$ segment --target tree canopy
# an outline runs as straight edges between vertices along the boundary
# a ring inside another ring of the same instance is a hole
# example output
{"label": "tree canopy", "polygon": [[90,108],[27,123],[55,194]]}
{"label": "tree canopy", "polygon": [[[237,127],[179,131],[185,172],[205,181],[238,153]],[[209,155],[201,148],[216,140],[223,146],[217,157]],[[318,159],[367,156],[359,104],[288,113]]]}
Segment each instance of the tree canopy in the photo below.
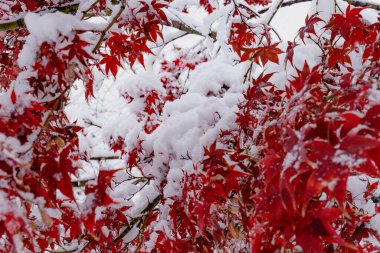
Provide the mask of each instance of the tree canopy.
{"label": "tree canopy", "polygon": [[[287,252],[374,252],[380,250],[380,5],[375,1],[321,0],[73,0],[0,0],[0,252]],[[310,9],[303,25],[289,42],[271,24],[279,9],[307,2]]]}

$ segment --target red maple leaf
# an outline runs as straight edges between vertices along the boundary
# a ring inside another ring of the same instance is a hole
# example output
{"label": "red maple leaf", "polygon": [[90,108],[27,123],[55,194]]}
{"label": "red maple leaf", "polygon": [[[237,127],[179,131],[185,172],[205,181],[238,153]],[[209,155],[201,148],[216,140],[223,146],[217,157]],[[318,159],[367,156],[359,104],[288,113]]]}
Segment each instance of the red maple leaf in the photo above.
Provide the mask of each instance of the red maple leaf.
{"label": "red maple leaf", "polygon": [[258,64],[260,64],[259,60],[259,58],[263,67],[268,61],[270,61],[277,64],[279,63],[279,60],[278,55],[282,53],[283,53],[281,49],[277,48],[278,43],[280,42],[268,46],[260,47],[257,47],[254,51],[253,57],[254,61]]}
{"label": "red maple leaf", "polygon": [[115,78],[116,78],[117,73],[118,71],[118,67],[122,67],[119,58],[113,55],[103,55],[103,59],[100,62],[100,64],[105,64],[105,69],[107,76],[110,71]]}
{"label": "red maple leaf", "polygon": [[305,19],[305,26],[299,29],[298,33],[302,41],[304,42],[305,35],[308,34],[315,34],[315,27],[314,29],[315,24],[319,22],[323,22],[323,20],[316,15],[318,14],[315,14],[310,17],[307,15]]}

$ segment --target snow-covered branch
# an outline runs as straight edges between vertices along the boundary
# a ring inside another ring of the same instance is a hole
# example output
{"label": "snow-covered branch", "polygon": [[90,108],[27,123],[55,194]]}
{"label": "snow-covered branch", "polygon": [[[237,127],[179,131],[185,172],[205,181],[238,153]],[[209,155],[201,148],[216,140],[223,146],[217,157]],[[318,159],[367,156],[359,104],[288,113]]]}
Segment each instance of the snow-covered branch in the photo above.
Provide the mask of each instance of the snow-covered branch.
{"label": "snow-covered branch", "polygon": [[[0,22],[0,31],[9,31],[19,29],[26,28],[24,18],[20,18],[15,20],[10,21],[6,21]],[[69,14],[75,15],[78,9],[79,4],[71,4],[73,5],[68,5],[60,7],[59,6],[55,7],[51,7],[47,10],[42,11],[45,13],[48,12],[53,12],[57,11]],[[172,26],[172,27],[183,31],[187,33],[193,34],[202,35],[200,32],[184,24],[177,20],[175,20],[165,24],[167,26]],[[347,0],[343,0],[354,6],[371,8],[376,10],[380,10],[380,5],[368,2],[363,1]],[[313,0],[290,0],[292,1],[287,1],[281,4],[280,8],[284,7],[288,7],[298,3],[309,2]],[[257,11],[260,14],[265,14],[269,9],[269,7]],[[216,37],[216,33],[211,33],[210,35],[211,39]],[[106,12],[110,13],[111,9]]]}

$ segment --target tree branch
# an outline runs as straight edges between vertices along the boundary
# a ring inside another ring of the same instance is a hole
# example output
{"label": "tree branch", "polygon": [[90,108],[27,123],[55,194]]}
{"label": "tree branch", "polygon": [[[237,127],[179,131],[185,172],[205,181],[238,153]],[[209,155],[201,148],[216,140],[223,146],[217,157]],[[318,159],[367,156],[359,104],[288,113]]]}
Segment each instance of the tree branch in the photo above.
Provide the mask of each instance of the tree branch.
{"label": "tree branch", "polygon": [[101,44],[105,37],[106,32],[111,29],[111,27],[115,24],[117,20],[121,15],[125,8],[125,5],[123,4],[122,3],[118,12],[112,20],[102,32],[100,37],[96,45],[92,51],[92,53],[95,53],[99,48]]}
{"label": "tree branch", "polygon": [[[380,10],[380,4],[375,4],[369,3],[353,0],[342,0],[354,6],[359,7],[364,7],[371,8],[376,10]],[[287,7],[291,6],[295,4],[307,2],[313,1],[311,0],[292,0],[290,1],[284,2],[281,7]],[[262,14],[268,11],[269,10],[269,6],[268,8],[265,8],[258,11],[259,14]]]}
{"label": "tree branch", "polygon": [[[288,1],[283,3],[282,4],[280,8],[285,7],[287,7],[298,3],[309,2],[313,0],[290,0],[292,1]],[[262,9],[257,12],[260,14],[262,14],[267,12],[268,11],[270,7],[269,7]]]}
{"label": "tree branch", "polygon": [[380,10],[380,4],[375,4],[358,1],[352,0],[343,0],[346,2],[357,7],[364,7],[371,8],[376,10]]}
{"label": "tree branch", "polygon": [[[8,31],[15,30],[23,28],[26,28],[26,26],[23,18],[7,22],[0,22],[0,31]],[[80,4],[72,4],[74,5],[69,5],[61,7],[52,7],[46,10],[39,11],[41,12],[44,11],[48,11],[55,12],[57,11],[69,14],[76,14]],[[185,25],[178,21],[172,21],[171,24],[164,24],[188,33],[202,35],[199,31],[197,31],[192,28]],[[380,10],[380,4],[375,4],[362,2],[355,0],[343,0],[350,4],[357,7],[364,7],[371,8],[376,10]],[[313,0],[292,0],[286,2],[282,4],[281,8],[290,6],[298,3],[309,2]],[[261,10],[258,13],[262,14],[268,11],[270,8],[265,8]],[[216,34],[217,33],[213,32],[208,35],[212,38],[216,38]]]}
{"label": "tree branch", "polygon": [[[164,25],[175,28],[179,30],[187,33],[192,34],[203,36],[204,36],[203,34],[196,30],[190,27],[179,21],[173,20],[172,19],[171,24],[168,23]],[[216,35],[218,35],[214,32],[212,32],[208,34],[210,38],[216,40]]]}
{"label": "tree branch", "polygon": [[133,218],[126,229],[122,231],[118,237],[113,241],[109,247],[110,248],[115,244],[122,240],[132,229],[138,222],[144,222],[145,218],[143,217],[148,216],[149,216],[152,211],[158,205],[160,201],[160,196],[158,196],[140,213],[145,214],[141,216],[136,218]]}
{"label": "tree branch", "polygon": [[88,159],[91,160],[96,161],[107,160],[114,160],[123,159],[119,156],[99,156],[97,157],[92,157]]}
{"label": "tree branch", "polygon": [[[270,16],[266,23],[268,25],[270,25],[271,22],[274,17],[280,8],[282,7],[284,0],[279,0],[281,1],[278,1],[276,6],[272,6],[267,10],[271,10],[272,13],[269,13]],[[264,36],[262,36],[262,37],[259,44],[260,44]],[[272,11],[271,9],[272,7]]]}
{"label": "tree branch", "polygon": [[[8,31],[26,28],[26,25],[23,17],[12,21],[4,22],[0,21],[0,31]],[[75,15],[78,10],[79,6],[79,4],[71,4],[73,5],[60,6],[52,7],[38,11],[37,13],[48,12],[60,12],[68,14],[72,14]]]}

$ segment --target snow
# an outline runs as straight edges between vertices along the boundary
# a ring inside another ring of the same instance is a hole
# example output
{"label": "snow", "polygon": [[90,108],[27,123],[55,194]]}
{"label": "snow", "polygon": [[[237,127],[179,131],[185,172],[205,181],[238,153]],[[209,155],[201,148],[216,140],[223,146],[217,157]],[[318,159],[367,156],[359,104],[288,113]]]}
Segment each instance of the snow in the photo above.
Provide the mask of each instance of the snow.
{"label": "snow", "polygon": [[57,42],[58,37],[61,35],[68,35],[74,30],[95,29],[95,26],[85,22],[81,21],[78,17],[60,12],[42,14],[30,13],[25,14],[24,20],[27,28],[30,33],[26,40],[25,45],[20,53],[20,57],[18,58],[18,62],[19,66],[23,67],[31,65],[34,63],[35,56],[39,46],[45,41],[52,42]]}
{"label": "snow", "polygon": [[[176,154],[181,154],[185,157],[188,153],[194,163],[202,158],[203,150],[203,146],[209,146],[216,138],[219,134],[221,130],[231,129],[235,117],[236,104],[239,100],[239,94],[226,96],[226,98],[206,97],[196,94],[189,93],[185,95],[180,99],[166,104],[164,108],[163,115],[168,115],[163,119],[163,123],[158,127],[154,133],[148,136],[143,144],[143,148],[148,152],[152,151],[156,154],[160,154],[160,156],[154,159],[150,170],[147,168],[146,172],[160,178],[161,176],[155,168],[161,167],[163,163],[168,162],[174,167],[183,168],[185,162],[179,158]],[[184,167],[192,170],[192,165]]]}
{"label": "snow", "polygon": [[156,75],[151,68],[146,70],[141,70],[136,74],[132,74],[127,72],[121,75],[117,80],[116,85],[118,86],[120,94],[126,94],[133,98],[138,98],[143,95],[148,93],[150,91],[156,91],[164,95],[167,93],[157,75]]}
{"label": "snow", "polygon": [[358,159],[349,154],[345,154],[343,151],[339,150],[335,153],[333,160],[331,160],[335,163],[352,168],[357,167],[366,162],[366,159],[362,158]]}
{"label": "snow", "polygon": [[[287,40],[292,41],[296,36],[298,32],[298,29],[304,25],[305,19],[311,4],[310,2],[305,2],[307,3],[302,3],[296,4],[290,7],[280,8],[274,17],[271,23],[274,28],[283,40]],[[295,55],[299,55],[296,52]],[[283,21],[286,20],[286,22]]]}
{"label": "snow", "polygon": [[261,18],[260,23],[267,24],[269,25],[274,16],[277,12],[281,5],[284,1],[285,0],[274,0],[270,6],[268,10]]}
{"label": "snow", "polygon": [[236,67],[229,65],[231,64],[224,63],[218,59],[216,59],[201,64],[196,67],[195,70],[191,73],[190,80],[188,84],[188,93],[198,93],[205,96],[210,93],[215,94],[219,94],[221,91],[223,86],[228,89],[231,86],[237,86],[243,82],[241,75],[236,75],[240,70]]}
{"label": "snow", "polygon": [[49,13],[41,15],[34,13],[28,13],[24,18],[27,28],[31,35],[35,37],[39,41],[57,41],[59,34],[66,35],[74,29],[78,29],[85,28],[81,22],[74,16],[69,14],[65,14],[60,12],[54,13]]}
{"label": "snow", "polygon": [[296,152],[292,151],[287,153],[285,158],[283,162],[283,166],[285,169],[290,167],[291,166],[297,161],[298,155]]}
{"label": "snow", "polygon": [[[170,225],[165,219],[168,215],[168,207],[171,203],[171,198],[181,194],[181,184],[185,173],[193,173],[193,165],[203,159],[203,148],[208,146],[216,140],[222,130],[235,128],[237,105],[242,99],[242,92],[246,87],[242,79],[247,64],[231,64],[237,58],[225,44],[215,45],[211,39],[195,35],[187,36],[172,44],[193,48],[201,44],[211,52],[220,52],[222,56],[200,64],[185,78],[180,78],[188,92],[178,99],[164,104],[162,115],[158,120],[161,125],[151,134],[145,133],[139,112],[143,111],[145,94],[150,91],[155,91],[162,95],[166,93],[159,76],[157,64],[154,60],[156,56],[150,56],[146,62],[147,68],[135,67],[118,75],[115,80],[106,79],[96,92],[96,99],[85,104],[76,101],[83,101],[83,90],[79,88],[71,94],[72,104],[66,109],[72,121],[77,120],[79,124],[86,125],[84,118],[101,127],[89,126],[81,139],[81,149],[89,152],[93,155],[114,155],[107,145],[108,139],[121,137],[126,140],[126,153],[136,147],[140,139],[145,153],[154,155],[150,163],[144,164],[142,170],[145,176],[153,176],[155,180],[144,185],[140,183],[136,185],[127,183],[118,185],[111,194],[113,198],[122,201],[127,198],[131,207],[127,212],[130,217],[139,217],[142,211],[158,196],[157,187],[163,180],[168,180],[163,192],[166,201],[160,208],[160,221],[155,224],[156,228],[164,230]],[[189,14],[178,11],[186,5],[183,1],[173,1],[167,15],[174,20],[180,20],[206,37],[212,31],[217,31],[217,40],[227,42],[229,24],[224,14],[225,10],[208,15],[201,11],[189,8]],[[300,41],[296,36],[307,14],[313,14],[315,1],[280,9],[271,23],[282,39]],[[319,46],[307,44],[295,47],[294,67],[302,68],[306,60],[311,68],[320,62],[320,58],[316,57],[320,51]],[[366,201],[362,197],[366,184],[361,176],[351,176],[348,183],[348,188],[355,197],[355,203],[369,213],[374,213],[374,204]],[[44,31],[34,31],[31,35],[46,40],[53,40],[60,33],[70,33],[73,26],[59,29],[53,25]],[[359,159],[338,151],[331,162],[344,166],[355,167],[364,163],[365,159]],[[302,149],[298,146],[286,154],[283,164],[285,168],[292,166],[299,168]],[[266,69],[270,72],[281,72],[274,75],[272,81],[278,83],[294,74],[294,70],[285,72],[282,65],[273,65]],[[318,5],[318,11],[322,12],[325,19],[329,18],[333,6],[330,2]],[[131,242],[138,234],[138,229],[135,225],[125,238],[124,242]],[[370,220],[369,226],[380,231],[380,214]],[[275,10],[275,6],[281,2],[277,0],[273,8],[260,20],[267,24]],[[43,19],[32,16],[29,22],[32,29]],[[154,49],[158,56],[171,50],[158,46]],[[326,184],[330,191],[334,189],[338,182],[336,178]],[[127,179],[127,175],[118,174],[117,181],[121,182]],[[103,167],[120,166],[107,162],[102,162]],[[170,38],[174,38],[174,32],[169,30],[164,32]],[[354,61],[354,68],[360,70],[360,62]],[[254,145],[251,151],[253,155],[260,151]],[[85,172],[80,177],[88,176],[95,172]],[[126,157],[118,153],[122,159],[118,162],[125,162]],[[188,5],[197,4],[197,1],[187,1]],[[90,164],[85,168],[95,168],[94,164]],[[369,15],[369,23],[375,19]],[[286,44],[280,46],[285,52]],[[134,98],[129,102],[125,97]],[[225,5],[226,10],[232,5]],[[191,160],[183,159],[191,156]],[[257,73],[263,69],[257,68]],[[279,62],[283,62],[283,55]],[[125,165],[119,165],[125,169]]]}
{"label": "snow", "polygon": [[123,241],[124,243],[128,243],[135,239],[138,236],[139,232],[138,224],[135,224],[128,233],[124,238],[123,236]]}

